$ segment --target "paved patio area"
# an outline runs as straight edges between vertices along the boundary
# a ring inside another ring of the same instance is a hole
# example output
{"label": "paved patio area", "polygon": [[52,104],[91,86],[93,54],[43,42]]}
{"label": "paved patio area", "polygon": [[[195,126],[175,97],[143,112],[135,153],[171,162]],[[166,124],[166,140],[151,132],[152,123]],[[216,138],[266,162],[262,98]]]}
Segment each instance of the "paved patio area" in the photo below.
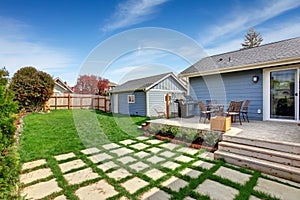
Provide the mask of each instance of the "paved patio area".
{"label": "paved patio area", "polygon": [[[85,149],[78,153],[70,152],[52,157],[56,160],[56,166],[50,165],[47,160],[43,159],[37,160],[23,164],[21,177],[21,181],[23,185],[21,193],[26,199],[39,199],[43,198],[59,200],[69,199],[68,194],[65,193],[59,182],[66,181],[70,187],[74,188],[74,195],[82,200],[105,199],[132,199],[129,197],[134,197],[138,199],[155,199],[159,200],[164,199],[178,198],[185,199],[197,199],[209,196],[212,199],[233,199],[237,196],[244,194],[239,191],[243,191],[245,187],[250,188],[251,192],[249,199],[260,199],[262,193],[267,194],[272,200],[271,196],[281,199],[288,199],[293,200],[299,199],[300,193],[300,184],[289,182],[289,185],[264,177],[258,177],[253,171],[240,169],[229,165],[220,166],[219,162],[210,161],[212,157],[210,153],[201,151],[154,139],[142,136],[135,139],[130,139],[118,142],[104,145],[100,148],[91,148]],[[60,176],[56,177],[52,171],[60,169]]]}
{"label": "paved patio area", "polygon": [[[239,123],[232,123],[232,127],[231,130],[227,131],[226,134],[233,135],[237,135],[241,137],[252,138],[266,140],[278,141],[294,143],[300,143],[300,126],[296,123],[283,122],[265,121],[252,121],[248,122],[243,122],[241,126]],[[150,122],[155,123],[159,123],[163,124],[179,126],[192,128],[204,130],[210,130],[210,125],[208,120],[206,120],[206,124],[202,123],[199,123],[199,116],[191,118],[182,118],[160,119],[150,120]]]}

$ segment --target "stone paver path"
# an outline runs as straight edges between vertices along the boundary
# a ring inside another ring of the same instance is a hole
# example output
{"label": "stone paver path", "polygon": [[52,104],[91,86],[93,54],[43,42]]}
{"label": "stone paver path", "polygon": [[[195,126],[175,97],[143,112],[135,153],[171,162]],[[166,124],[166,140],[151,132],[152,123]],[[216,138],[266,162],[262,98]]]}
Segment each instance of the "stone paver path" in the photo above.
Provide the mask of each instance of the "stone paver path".
{"label": "stone paver path", "polygon": [[[185,200],[201,199],[208,196],[212,199],[220,199],[224,200],[235,199],[241,193],[236,187],[232,187],[232,184],[239,185],[240,189],[247,186],[254,172],[242,170],[229,165],[221,166],[212,161],[213,154],[208,152],[201,153],[202,151],[185,147],[184,146],[165,142],[143,136],[140,137],[107,144],[97,147],[93,147],[81,150],[77,152],[67,152],[64,154],[53,156],[53,160],[57,162],[55,166],[50,165],[46,159],[41,159],[29,162],[23,164],[20,179],[22,185],[21,195],[27,199],[46,199],[65,200],[70,199],[70,193],[64,191],[72,187],[72,194],[81,200],[107,199],[108,198],[122,200],[131,199],[134,197],[141,199],[156,200],[176,198],[180,196]],[[274,181],[259,177],[250,191],[255,191],[247,196],[250,200],[271,199],[274,197],[284,200],[300,199],[300,187],[296,184],[285,185],[282,181]],[[176,194],[184,190],[184,196]],[[65,179],[61,182],[56,181]]]}

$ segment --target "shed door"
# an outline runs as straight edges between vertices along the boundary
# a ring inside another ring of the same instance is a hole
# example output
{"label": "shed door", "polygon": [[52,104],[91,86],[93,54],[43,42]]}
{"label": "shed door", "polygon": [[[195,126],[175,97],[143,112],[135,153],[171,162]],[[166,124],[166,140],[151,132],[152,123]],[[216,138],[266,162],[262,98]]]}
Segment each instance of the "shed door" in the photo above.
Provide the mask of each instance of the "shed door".
{"label": "shed door", "polygon": [[114,113],[118,113],[118,94],[114,94]]}

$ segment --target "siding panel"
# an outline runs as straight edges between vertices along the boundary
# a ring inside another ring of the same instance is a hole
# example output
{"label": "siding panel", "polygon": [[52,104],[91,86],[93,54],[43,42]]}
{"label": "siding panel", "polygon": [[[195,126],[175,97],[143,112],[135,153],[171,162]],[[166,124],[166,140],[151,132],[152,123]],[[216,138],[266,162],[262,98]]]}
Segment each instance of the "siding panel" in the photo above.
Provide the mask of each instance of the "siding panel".
{"label": "siding panel", "polygon": [[[122,114],[135,115],[146,116],[146,102],[145,93],[143,92],[126,92],[122,93],[119,93],[118,102],[119,113]],[[128,95],[135,95],[135,103],[128,103]]]}
{"label": "siding panel", "polygon": [[186,90],[172,77],[168,77],[168,78],[162,81],[153,87],[152,89],[166,90],[179,91]]}
{"label": "siding panel", "polygon": [[[251,100],[249,107],[249,119],[256,120],[262,120],[263,114],[257,114],[257,110],[260,109],[263,111],[263,86],[262,69],[252,70],[231,73],[227,73],[220,75],[214,75],[202,77],[198,77],[190,78],[190,95],[196,100],[201,100],[205,102],[206,99],[215,99],[219,102],[225,103],[229,104],[230,100]],[[255,84],[252,81],[252,76],[255,75],[259,76],[259,82]],[[197,106],[196,113],[200,114],[199,109]]]}

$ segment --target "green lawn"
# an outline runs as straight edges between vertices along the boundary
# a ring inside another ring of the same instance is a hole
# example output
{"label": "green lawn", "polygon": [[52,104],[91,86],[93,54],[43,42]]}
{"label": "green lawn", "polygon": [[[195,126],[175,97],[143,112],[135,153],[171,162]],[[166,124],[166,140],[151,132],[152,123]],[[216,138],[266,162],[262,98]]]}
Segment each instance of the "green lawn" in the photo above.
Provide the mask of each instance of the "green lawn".
{"label": "green lawn", "polygon": [[82,149],[90,147],[98,147],[105,143],[111,141],[113,142],[135,137],[142,134],[137,128],[137,126],[145,122],[148,118],[135,116],[129,117],[125,115],[117,115],[107,114],[100,111],[82,110],[59,110],[46,114],[34,113],[24,117],[24,125],[22,133],[20,137],[21,146],[20,150],[21,162],[29,161],[69,152],[76,152]]}

